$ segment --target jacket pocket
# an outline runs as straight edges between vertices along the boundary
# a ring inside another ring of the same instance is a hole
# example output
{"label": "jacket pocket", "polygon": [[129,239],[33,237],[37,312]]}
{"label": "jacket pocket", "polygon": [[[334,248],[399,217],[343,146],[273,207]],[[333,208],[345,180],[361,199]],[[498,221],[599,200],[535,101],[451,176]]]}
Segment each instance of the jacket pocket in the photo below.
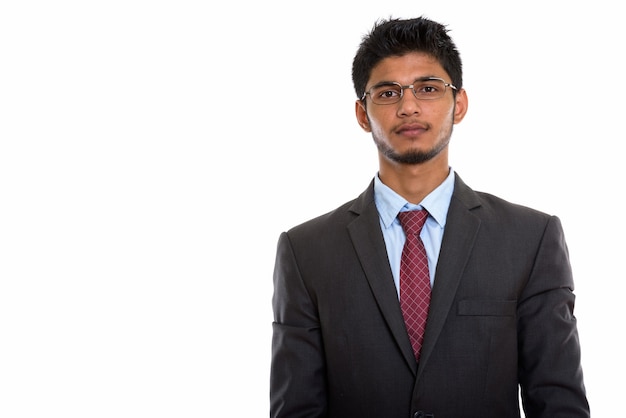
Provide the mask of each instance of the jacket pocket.
{"label": "jacket pocket", "polygon": [[515,316],[517,307],[517,300],[461,300],[458,304],[458,315],[463,316]]}

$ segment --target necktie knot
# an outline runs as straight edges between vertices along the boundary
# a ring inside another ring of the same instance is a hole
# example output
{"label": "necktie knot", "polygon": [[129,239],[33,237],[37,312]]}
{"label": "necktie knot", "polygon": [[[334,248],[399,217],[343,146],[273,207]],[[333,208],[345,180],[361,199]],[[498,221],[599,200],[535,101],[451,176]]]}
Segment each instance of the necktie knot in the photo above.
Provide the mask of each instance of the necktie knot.
{"label": "necktie knot", "polygon": [[423,227],[428,216],[428,212],[425,210],[414,210],[410,211],[400,212],[398,216],[400,223],[406,235],[410,234],[419,235]]}

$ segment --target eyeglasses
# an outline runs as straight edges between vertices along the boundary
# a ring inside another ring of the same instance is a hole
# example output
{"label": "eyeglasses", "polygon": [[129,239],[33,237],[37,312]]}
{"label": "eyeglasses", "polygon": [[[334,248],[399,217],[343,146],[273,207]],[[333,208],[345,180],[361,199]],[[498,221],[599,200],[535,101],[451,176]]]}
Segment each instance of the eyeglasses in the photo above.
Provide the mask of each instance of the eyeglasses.
{"label": "eyeglasses", "polygon": [[373,103],[381,105],[386,105],[398,103],[402,98],[405,89],[411,89],[416,98],[422,100],[431,100],[438,99],[444,96],[447,87],[457,90],[455,86],[446,82],[442,79],[433,77],[418,78],[412,85],[403,86],[399,83],[395,82],[385,82],[374,86],[368,91],[363,94],[361,100],[365,100],[366,96],[369,95]]}

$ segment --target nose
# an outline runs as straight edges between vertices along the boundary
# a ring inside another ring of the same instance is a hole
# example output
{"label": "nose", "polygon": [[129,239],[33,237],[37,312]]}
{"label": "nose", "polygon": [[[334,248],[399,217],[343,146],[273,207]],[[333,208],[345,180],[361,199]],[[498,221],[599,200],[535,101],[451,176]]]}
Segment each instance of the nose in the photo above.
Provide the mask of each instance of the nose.
{"label": "nose", "polygon": [[418,114],[421,112],[421,105],[420,100],[417,99],[413,90],[412,86],[408,86],[410,87],[404,89],[403,93],[398,105],[398,116],[404,116]]}

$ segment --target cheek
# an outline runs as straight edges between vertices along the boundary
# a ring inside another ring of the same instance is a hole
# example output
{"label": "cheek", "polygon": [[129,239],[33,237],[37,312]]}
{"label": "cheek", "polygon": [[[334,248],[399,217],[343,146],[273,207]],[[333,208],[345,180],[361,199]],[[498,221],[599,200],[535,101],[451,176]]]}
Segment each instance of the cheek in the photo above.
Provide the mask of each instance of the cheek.
{"label": "cheek", "polygon": [[367,122],[370,132],[380,132],[384,131],[384,127],[388,125],[384,123],[386,119],[384,115],[382,115],[379,113],[372,114],[370,113],[367,118]]}
{"label": "cheek", "polygon": [[449,108],[447,109],[439,109],[439,111],[435,111],[428,113],[423,114],[426,120],[429,120],[433,122],[433,125],[439,126],[440,130],[444,130],[448,128],[448,126],[455,123],[454,119],[455,117],[454,108]]}
{"label": "cheek", "polygon": [[381,146],[386,149],[390,149],[395,148],[398,144],[394,138],[388,134],[388,132],[384,130],[379,126],[373,126],[371,130],[371,137],[373,141],[377,146],[380,151]]}

